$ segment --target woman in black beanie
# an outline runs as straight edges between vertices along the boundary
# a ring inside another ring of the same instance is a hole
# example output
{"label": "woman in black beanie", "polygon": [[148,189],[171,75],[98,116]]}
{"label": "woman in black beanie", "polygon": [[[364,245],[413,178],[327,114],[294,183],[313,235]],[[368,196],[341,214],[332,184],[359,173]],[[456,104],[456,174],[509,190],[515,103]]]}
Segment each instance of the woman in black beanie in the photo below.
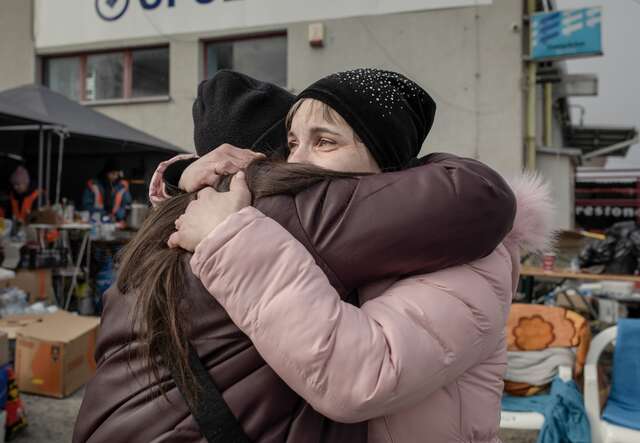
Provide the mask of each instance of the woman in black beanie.
{"label": "woman in black beanie", "polygon": [[[319,80],[300,93],[287,118],[287,128],[289,132],[289,162],[317,163],[321,166],[353,172],[352,162],[345,158],[332,157],[331,165],[325,165],[327,156],[322,155],[324,150],[306,143],[312,139],[307,137],[301,142],[302,132],[312,128],[305,124],[314,113],[321,112],[326,122],[333,129],[342,128],[341,135],[351,130],[355,135],[354,147],[358,154],[369,158],[369,172],[387,172],[403,169],[414,163],[434,121],[436,104],[428,93],[414,82],[395,72],[366,68],[332,74]],[[295,114],[303,113],[296,128],[292,127]],[[339,146],[339,141],[335,143],[323,143],[326,149]],[[345,155],[354,154],[353,150],[345,150]],[[378,165],[373,170],[371,159]],[[334,141],[330,136],[326,142]]]}

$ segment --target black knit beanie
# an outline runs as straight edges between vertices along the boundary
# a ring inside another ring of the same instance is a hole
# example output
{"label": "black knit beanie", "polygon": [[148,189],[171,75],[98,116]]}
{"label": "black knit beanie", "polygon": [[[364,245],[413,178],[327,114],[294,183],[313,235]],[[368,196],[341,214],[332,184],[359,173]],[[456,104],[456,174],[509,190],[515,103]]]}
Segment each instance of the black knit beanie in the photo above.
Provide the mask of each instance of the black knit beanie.
{"label": "black knit beanie", "polygon": [[211,79],[201,82],[198,88],[197,96],[192,109],[194,125],[194,141],[197,154],[201,157],[225,142],[243,148],[250,148],[259,152],[268,152],[287,143],[284,119],[295,98],[291,93],[271,83],[259,81],[241,73],[228,70],[220,70]]}
{"label": "black knit beanie", "polygon": [[382,170],[387,171],[399,170],[409,166],[419,153],[422,145],[433,124],[436,108],[436,104],[428,93],[415,83],[399,73],[370,68],[361,68],[330,75],[319,80],[300,93],[296,99],[312,98],[327,104],[343,117],[368,148]]}

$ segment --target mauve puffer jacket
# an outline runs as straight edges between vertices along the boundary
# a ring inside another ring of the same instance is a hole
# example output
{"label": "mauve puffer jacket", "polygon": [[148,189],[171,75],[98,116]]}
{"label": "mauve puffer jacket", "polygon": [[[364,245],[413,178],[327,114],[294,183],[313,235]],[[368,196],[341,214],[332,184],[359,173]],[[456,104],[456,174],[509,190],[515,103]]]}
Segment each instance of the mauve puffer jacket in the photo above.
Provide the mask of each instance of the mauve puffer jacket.
{"label": "mauve puffer jacket", "polygon": [[[403,172],[324,182],[294,196],[275,196],[256,201],[256,208],[279,222],[271,222],[304,244],[315,259],[313,269],[322,269],[323,281],[334,285],[343,298],[360,286],[386,277],[426,272],[469,261],[489,254],[511,228],[515,209],[515,200],[510,188],[494,171],[476,161],[440,154],[429,156],[422,166]],[[282,381],[260,356],[247,337],[233,323],[222,307],[210,296],[198,280],[189,278],[185,299],[193,313],[191,341],[249,436],[258,442],[353,442],[366,438],[367,424],[341,425],[320,415]],[[171,406],[162,397],[148,398],[153,386],[148,373],[129,352],[137,346],[137,337],[132,333],[130,316],[133,299],[132,295],[121,295],[112,289],[108,294],[97,350],[98,370],[88,387],[75,430],[74,442],[119,440],[131,442],[203,441],[193,420],[173,384],[167,380]],[[280,245],[267,227],[258,243],[243,245],[246,258],[275,239],[275,252],[281,251],[288,257],[287,241]],[[280,279],[277,260],[270,276],[245,274],[247,280],[265,277],[264,283],[278,285],[289,281]],[[450,247],[441,235],[429,235],[433,230],[445,232],[460,246]],[[291,270],[303,271],[307,266],[296,259],[288,263]],[[431,220],[429,228],[422,224],[423,220]],[[416,198],[426,204],[414,204]],[[245,294],[249,300],[257,294]],[[479,235],[480,241],[469,243]]]}
{"label": "mauve puffer jacket", "polygon": [[[251,206],[229,217],[198,245],[190,263],[193,270],[242,331],[248,335],[265,361],[298,393],[318,411],[336,421],[351,423],[369,420],[369,442],[405,443],[416,442],[498,442],[500,405],[506,362],[505,326],[519,271],[519,248],[542,249],[549,238],[551,209],[547,188],[536,178],[524,177],[514,187],[519,207],[514,226],[504,242],[486,257],[440,271],[370,285],[361,292],[361,309],[343,302],[327,274],[301,242],[280,224]],[[353,266],[356,275],[383,260],[392,270],[398,249],[413,248],[406,242],[412,235],[418,244],[427,236],[433,237],[441,253],[475,247],[484,238],[469,238],[465,244],[459,244],[458,229],[476,229],[472,226],[446,225],[439,219],[451,216],[445,213],[426,218],[397,244],[395,230],[374,236],[365,216],[358,226],[362,248],[340,250],[342,267],[330,265],[340,282],[348,281]],[[372,223],[397,212],[398,204],[369,191],[376,204],[368,214]],[[488,202],[478,202],[466,210],[483,214]],[[314,243],[337,232],[330,224]],[[366,242],[385,245],[372,255]],[[313,217],[323,220],[326,215],[322,207]],[[311,215],[298,212],[304,226]],[[417,200],[415,205],[429,205],[431,201]]]}
{"label": "mauve puffer jacket", "polygon": [[[190,340],[232,411],[240,420],[246,434],[255,442],[265,443],[330,442],[366,442],[366,426],[335,423],[315,411],[282,381],[260,356],[248,338],[233,323],[224,310],[189,271],[188,264],[189,255],[185,254],[184,273],[188,273],[182,307],[190,318]],[[96,351],[97,371],[87,387],[74,431],[73,442],[182,443],[205,443],[199,428],[169,374],[164,371],[162,378],[170,402],[155,393],[156,384],[138,352],[140,344],[136,331],[132,331],[132,314],[135,302],[135,294],[121,294],[113,286],[104,295],[104,308]]]}

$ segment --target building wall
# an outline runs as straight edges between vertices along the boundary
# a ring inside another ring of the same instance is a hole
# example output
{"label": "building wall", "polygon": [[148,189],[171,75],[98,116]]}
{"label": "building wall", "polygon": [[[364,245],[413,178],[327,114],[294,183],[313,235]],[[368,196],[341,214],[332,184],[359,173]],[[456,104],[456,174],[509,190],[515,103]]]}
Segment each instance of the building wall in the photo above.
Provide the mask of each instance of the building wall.
{"label": "building wall", "polygon": [[[170,97],[165,101],[93,105],[98,111],[186,149],[193,149],[191,108],[199,81],[203,79],[202,56],[202,40],[225,36],[284,30],[288,33],[288,80],[291,90],[298,91],[325,74],[354,67],[371,66],[399,71],[418,82],[432,94],[439,105],[435,124],[422,152],[446,151],[477,158],[509,176],[522,169],[523,163],[523,100],[522,37],[520,29],[522,13],[522,2],[510,0],[494,0],[492,5],[325,21],[326,39],[324,48],[311,48],[308,42],[308,23],[295,23],[279,27],[237,29],[233,31],[174,35],[125,41],[89,42],[85,44],[41,50],[40,55],[165,43],[170,45]],[[36,66],[31,35],[31,0],[2,0],[11,3],[10,17],[3,13],[0,22],[13,26],[7,35],[4,26],[0,26],[0,34],[11,37],[0,39],[0,54],[5,59],[14,53],[25,59],[7,66],[3,63],[0,87],[9,87],[35,80]]]}
{"label": "building wall", "polygon": [[[310,83],[329,73],[354,67],[371,66],[399,71],[415,80],[433,95],[438,105],[435,125],[422,152],[446,151],[477,158],[488,163],[504,174],[511,175],[522,168],[523,125],[522,120],[523,95],[522,90],[522,35],[513,27],[521,24],[521,3],[510,0],[495,0],[491,6],[483,6],[325,21],[326,39],[324,48],[312,48],[308,42],[308,23],[298,23],[278,28],[240,29],[233,32],[170,36],[170,101],[157,103],[102,105],[94,107],[110,116],[177,145],[192,149],[191,107],[198,83],[202,78],[202,40],[233,34],[241,35],[263,31],[286,30],[288,35],[288,81],[292,91],[299,91]],[[118,46],[133,46],[143,43],[168,41],[166,37],[151,40],[119,42]],[[115,47],[112,42],[92,44],[81,49]],[[53,50],[58,52],[80,49],[75,47]]]}
{"label": "building wall", "polygon": [[575,225],[575,164],[572,158],[566,155],[545,154],[539,153],[537,157],[538,169],[549,185],[550,189],[551,197],[555,207],[553,215],[553,225],[554,229],[565,230],[573,229]]}
{"label": "building wall", "polygon": [[2,0],[0,8],[0,91],[35,81],[36,65],[36,60],[34,56],[33,29],[33,0]]}
{"label": "building wall", "polygon": [[477,158],[489,164],[502,173],[512,175],[522,168],[523,155],[522,92],[522,35],[512,27],[521,23],[521,3],[510,0],[495,0],[491,6],[485,6],[424,12],[326,21],[326,40],[324,48],[311,48],[307,41],[307,22],[289,26],[289,81],[292,88],[297,91],[321,76],[343,69],[364,66],[373,66],[398,71],[415,80],[432,94],[438,106],[434,127],[423,148],[423,152],[446,151]]}

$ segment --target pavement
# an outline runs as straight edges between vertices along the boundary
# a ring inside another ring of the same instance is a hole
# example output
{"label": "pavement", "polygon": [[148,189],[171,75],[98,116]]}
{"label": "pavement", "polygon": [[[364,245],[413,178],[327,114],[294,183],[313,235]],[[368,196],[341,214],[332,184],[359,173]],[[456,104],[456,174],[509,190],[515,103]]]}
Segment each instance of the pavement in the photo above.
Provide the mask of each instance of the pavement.
{"label": "pavement", "polygon": [[501,430],[500,437],[503,443],[536,443],[538,435],[538,431],[532,431],[510,430]]}
{"label": "pavement", "polygon": [[[69,397],[62,399],[57,399],[21,393],[29,423],[22,433],[11,442],[20,443],[70,443],[76,418],[85,391],[81,389]],[[503,443],[536,443],[537,431],[525,431],[503,430],[500,434]]]}
{"label": "pavement", "polygon": [[76,417],[82,401],[84,389],[80,389],[67,398],[59,399],[21,393],[22,398],[27,415],[28,425],[12,442],[19,443],[71,443],[73,429]]}

